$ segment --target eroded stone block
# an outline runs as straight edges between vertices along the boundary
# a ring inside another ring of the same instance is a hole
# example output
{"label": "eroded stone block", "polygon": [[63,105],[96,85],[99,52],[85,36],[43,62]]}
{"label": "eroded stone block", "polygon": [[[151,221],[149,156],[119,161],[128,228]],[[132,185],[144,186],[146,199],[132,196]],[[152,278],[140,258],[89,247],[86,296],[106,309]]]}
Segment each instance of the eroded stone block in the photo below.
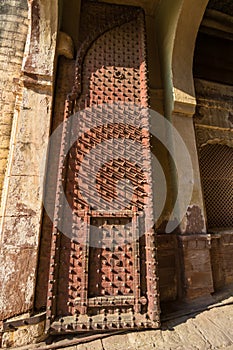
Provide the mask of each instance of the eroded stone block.
{"label": "eroded stone block", "polygon": [[18,314],[24,313],[31,309],[33,305],[33,300],[35,277],[35,271],[37,260],[37,248],[30,248],[26,246],[15,248],[16,247],[3,248],[0,253],[0,288],[1,292],[0,307],[0,319],[6,319]]}

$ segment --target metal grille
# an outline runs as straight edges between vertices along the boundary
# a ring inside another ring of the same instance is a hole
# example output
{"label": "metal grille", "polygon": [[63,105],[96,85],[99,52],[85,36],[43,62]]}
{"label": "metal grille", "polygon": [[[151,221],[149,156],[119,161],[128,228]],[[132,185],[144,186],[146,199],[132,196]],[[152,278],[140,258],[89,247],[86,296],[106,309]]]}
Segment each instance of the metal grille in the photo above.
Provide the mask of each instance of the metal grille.
{"label": "metal grille", "polygon": [[233,227],[233,148],[225,145],[217,144],[208,144],[201,148],[200,153],[200,167],[206,208],[207,214],[208,226],[213,228],[216,227]]}

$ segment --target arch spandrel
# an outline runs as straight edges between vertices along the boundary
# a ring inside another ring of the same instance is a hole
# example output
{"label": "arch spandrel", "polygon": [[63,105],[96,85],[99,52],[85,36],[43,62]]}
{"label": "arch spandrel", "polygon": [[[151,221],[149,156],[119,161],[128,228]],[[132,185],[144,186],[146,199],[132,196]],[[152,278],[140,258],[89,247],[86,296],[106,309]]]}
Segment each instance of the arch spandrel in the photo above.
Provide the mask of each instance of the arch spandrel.
{"label": "arch spandrel", "polygon": [[162,69],[162,75],[165,93],[165,108],[167,116],[171,115],[173,111],[183,112],[187,115],[194,115],[196,104],[192,69],[195,44],[197,33],[207,5],[208,0],[199,0],[194,2],[189,0],[178,0],[174,1],[166,0],[159,3],[155,21],[155,25],[159,46],[159,50]]}
{"label": "arch spandrel", "polygon": [[173,77],[174,99],[174,110],[182,111],[182,107],[178,105],[190,105],[191,108],[188,108],[187,113],[192,115],[195,111],[196,100],[193,79],[193,58],[197,34],[208,2],[208,0],[199,0],[195,1],[185,0],[183,3],[178,20],[174,42],[172,57],[172,71]]}

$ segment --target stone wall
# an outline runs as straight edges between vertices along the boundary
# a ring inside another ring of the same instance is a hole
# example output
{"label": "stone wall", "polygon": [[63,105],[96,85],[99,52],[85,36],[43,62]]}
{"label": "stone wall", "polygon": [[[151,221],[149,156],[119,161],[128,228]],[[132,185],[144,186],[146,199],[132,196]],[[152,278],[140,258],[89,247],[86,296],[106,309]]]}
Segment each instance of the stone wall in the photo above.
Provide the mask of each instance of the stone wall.
{"label": "stone wall", "polygon": [[[195,118],[195,125],[197,141],[199,151],[208,144],[212,144],[225,145],[229,147],[233,147],[233,130],[232,107],[233,88],[232,86],[199,79],[195,79],[195,84],[197,95],[197,110]],[[233,228],[224,229],[220,227],[218,228],[209,228],[212,234],[211,251],[210,249],[213,277],[214,289],[216,291],[233,282],[232,246],[233,236]],[[227,211],[225,211],[222,216],[227,215]],[[230,187],[228,191],[232,191]],[[207,225],[208,223],[208,216],[207,218]],[[228,180],[230,181],[230,176]]]}
{"label": "stone wall", "polygon": [[16,101],[16,95],[20,89],[19,80],[20,76],[28,26],[28,15],[27,0],[7,0],[0,3],[0,78],[0,108],[1,112],[0,117],[0,199],[1,199],[4,177],[7,162],[9,147],[13,114]]}
{"label": "stone wall", "polygon": [[[43,181],[45,173],[46,152],[49,140],[53,94],[53,86],[55,74],[56,56],[55,58],[58,26],[58,5],[56,1],[34,0],[28,2],[29,10],[25,1],[5,1],[1,3],[3,33],[7,39],[3,42],[1,52],[6,54],[0,64],[1,84],[8,89],[3,91],[2,105],[4,122],[8,129],[8,133],[3,144],[6,150],[5,160],[7,156],[7,148],[10,142],[10,149],[4,183],[4,189],[2,198],[1,237],[0,264],[0,319],[4,320],[20,314],[31,312],[33,308],[40,232],[43,203]],[[10,134],[12,115],[13,121],[10,140]],[[15,87],[12,93],[12,83]]]}

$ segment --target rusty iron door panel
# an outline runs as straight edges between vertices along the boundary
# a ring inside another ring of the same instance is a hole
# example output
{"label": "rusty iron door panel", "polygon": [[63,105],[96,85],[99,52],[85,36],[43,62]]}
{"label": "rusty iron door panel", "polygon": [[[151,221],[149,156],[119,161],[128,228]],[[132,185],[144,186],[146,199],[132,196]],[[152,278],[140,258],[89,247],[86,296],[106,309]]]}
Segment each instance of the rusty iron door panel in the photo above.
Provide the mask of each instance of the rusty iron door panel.
{"label": "rusty iron door panel", "polygon": [[[60,332],[93,331],[153,327],[159,327],[159,300],[158,296],[156,247],[153,226],[153,214],[148,99],[144,13],[139,8],[110,5],[101,3],[85,2],[82,7],[80,31],[80,41],[75,70],[75,84],[65,103],[64,121],[57,188],[53,232],[52,236],[47,311],[47,330],[51,332]],[[67,155],[63,146],[69,142],[70,132],[76,137]],[[68,214],[64,207],[61,187],[64,191],[72,215]],[[77,113],[77,122],[70,122],[69,117]]]}
{"label": "rusty iron door panel", "polygon": [[[92,221],[91,240],[89,251],[88,287],[88,297],[94,297],[113,296],[114,300],[115,296],[124,295],[134,295],[134,276],[137,275],[137,270],[139,267],[135,266],[134,257],[140,253],[134,249],[133,242],[128,241],[129,233],[132,229],[132,221],[128,218],[96,218]],[[107,247],[103,246],[107,242]]]}

